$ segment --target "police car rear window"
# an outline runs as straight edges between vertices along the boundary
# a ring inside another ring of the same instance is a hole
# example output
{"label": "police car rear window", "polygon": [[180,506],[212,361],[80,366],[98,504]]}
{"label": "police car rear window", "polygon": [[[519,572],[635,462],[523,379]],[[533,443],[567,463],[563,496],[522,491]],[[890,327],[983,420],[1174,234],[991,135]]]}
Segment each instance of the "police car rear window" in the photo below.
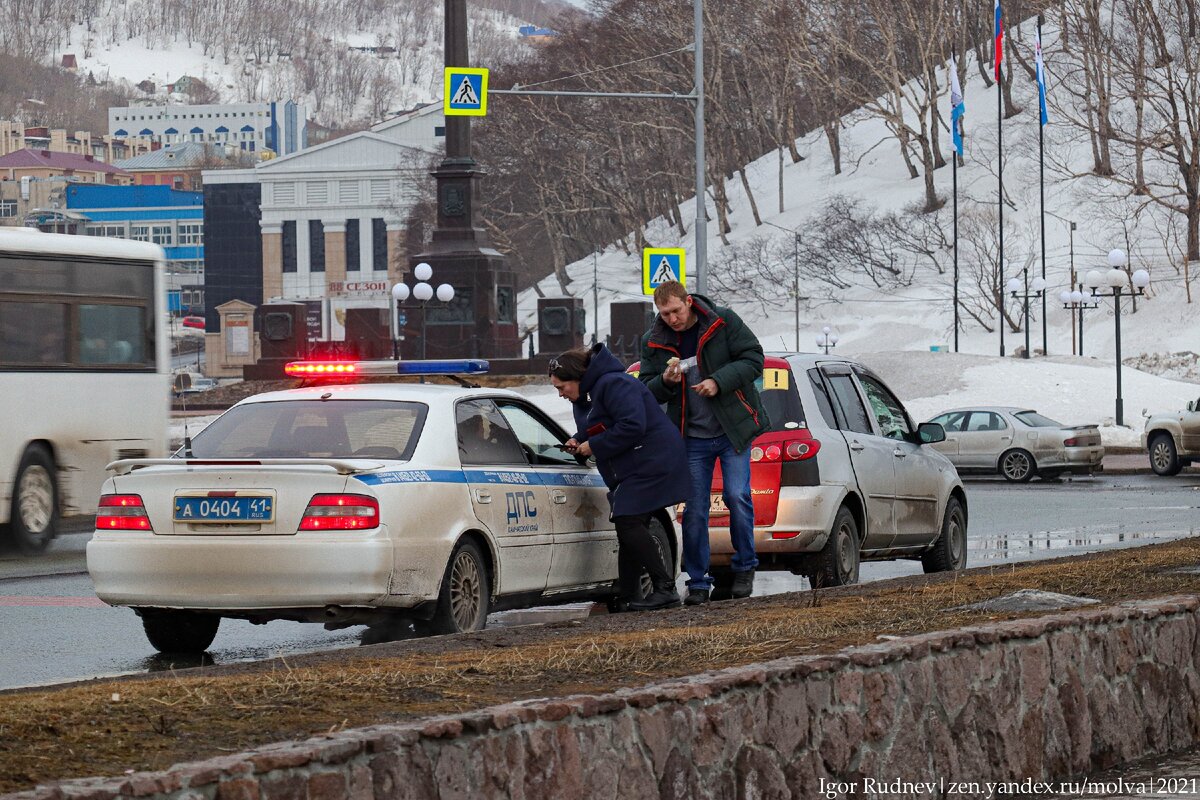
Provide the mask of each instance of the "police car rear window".
{"label": "police car rear window", "polygon": [[194,437],[191,450],[196,458],[335,458],[410,459],[426,416],[427,406],[421,403],[371,400],[295,400],[246,404],[231,409]]}

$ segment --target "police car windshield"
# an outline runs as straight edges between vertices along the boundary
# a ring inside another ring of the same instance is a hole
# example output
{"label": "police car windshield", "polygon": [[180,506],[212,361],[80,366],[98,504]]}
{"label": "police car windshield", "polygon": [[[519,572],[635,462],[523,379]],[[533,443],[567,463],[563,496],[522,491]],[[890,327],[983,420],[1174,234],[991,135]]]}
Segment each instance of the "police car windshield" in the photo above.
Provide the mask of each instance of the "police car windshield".
{"label": "police car windshield", "polygon": [[426,416],[427,406],[421,403],[372,400],[290,400],[247,404],[232,408],[193,438],[192,453],[195,458],[335,458],[410,459]]}

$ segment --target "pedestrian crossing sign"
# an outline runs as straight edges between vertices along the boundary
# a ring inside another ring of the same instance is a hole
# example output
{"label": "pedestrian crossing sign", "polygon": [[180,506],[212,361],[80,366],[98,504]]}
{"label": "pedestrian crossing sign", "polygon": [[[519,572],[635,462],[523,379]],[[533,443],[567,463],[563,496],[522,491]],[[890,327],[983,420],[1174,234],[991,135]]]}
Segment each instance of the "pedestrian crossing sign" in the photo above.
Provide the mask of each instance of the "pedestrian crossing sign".
{"label": "pedestrian crossing sign", "polygon": [[674,281],[685,282],[685,250],[678,248],[644,248],[643,253],[643,294],[648,295],[653,295],[655,289],[664,282]]}
{"label": "pedestrian crossing sign", "polygon": [[488,80],[488,69],[484,68],[446,67],[444,71],[444,115],[449,116],[486,116]]}

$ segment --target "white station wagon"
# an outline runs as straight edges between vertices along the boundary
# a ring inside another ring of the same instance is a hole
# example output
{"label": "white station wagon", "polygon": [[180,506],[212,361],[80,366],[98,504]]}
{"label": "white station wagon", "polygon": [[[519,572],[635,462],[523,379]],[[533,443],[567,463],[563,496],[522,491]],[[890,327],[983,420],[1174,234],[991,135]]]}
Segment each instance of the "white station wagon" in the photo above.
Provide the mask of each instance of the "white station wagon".
{"label": "white station wagon", "polygon": [[[419,634],[480,630],[492,610],[593,599],[612,600],[617,572],[617,544],[604,484],[595,469],[559,448],[569,435],[534,405],[512,391],[427,384],[344,382],[362,374],[444,374],[486,371],[486,361],[461,362],[361,362],[288,365],[290,374],[342,377],[343,382],[257,395],[239,402],[193,438],[173,458],[117,461],[103,486],[95,533],[87,548],[88,568],[100,600],[138,612],[151,645],[163,652],[201,652],[213,642],[222,616],[261,622],[280,619],[326,623],[327,628],[412,624]],[[657,514],[656,539],[678,574],[679,536],[669,511]]]}

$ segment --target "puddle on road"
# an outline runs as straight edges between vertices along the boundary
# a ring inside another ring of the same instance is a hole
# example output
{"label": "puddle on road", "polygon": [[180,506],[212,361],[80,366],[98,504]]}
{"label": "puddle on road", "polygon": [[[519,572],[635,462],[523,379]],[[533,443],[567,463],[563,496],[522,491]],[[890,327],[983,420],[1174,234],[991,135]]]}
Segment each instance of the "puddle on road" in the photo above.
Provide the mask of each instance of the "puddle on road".
{"label": "puddle on road", "polygon": [[1091,527],[1087,529],[1065,529],[1042,532],[972,537],[969,541],[969,567],[995,561],[1024,560],[1071,555],[1103,549],[1110,549],[1178,540],[1196,536],[1196,529],[1145,532],[1124,530],[1112,525],[1110,531]]}

